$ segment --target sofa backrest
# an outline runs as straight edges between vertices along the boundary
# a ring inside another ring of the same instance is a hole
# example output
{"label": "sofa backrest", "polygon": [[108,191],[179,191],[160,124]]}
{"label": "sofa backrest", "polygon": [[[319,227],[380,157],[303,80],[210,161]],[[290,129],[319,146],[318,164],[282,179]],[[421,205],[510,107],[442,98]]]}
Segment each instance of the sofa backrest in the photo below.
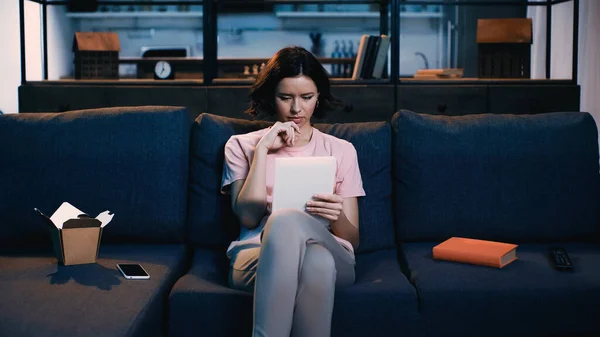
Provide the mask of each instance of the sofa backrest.
{"label": "sofa backrest", "polygon": [[[190,167],[190,186],[188,224],[190,242],[195,245],[213,248],[224,248],[239,235],[239,226],[232,212],[229,197],[221,194],[220,187],[224,156],[224,145],[232,135],[254,131],[267,127],[272,123],[230,118],[204,113],[197,118],[192,128]],[[394,233],[391,203],[391,126],[385,122],[370,122],[372,123],[326,124],[316,124],[315,127],[322,131],[351,142],[356,149],[366,197],[359,198],[360,232],[360,245],[356,253],[394,247]]]}
{"label": "sofa backrest", "polygon": [[65,200],[93,217],[107,209],[115,213],[113,220],[104,230],[101,242],[146,242],[169,243],[184,242],[188,176],[189,140],[192,119],[184,107],[125,107],[75,111],[61,113],[0,115],[0,246],[50,242],[46,225],[32,209],[37,208],[50,216]]}
{"label": "sofa backrest", "polygon": [[398,239],[402,241],[441,241],[453,236],[459,236],[516,242],[543,242],[598,239],[600,231],[599,212],[600,181],[598,159],[598,137],[595,123],[590,114],[578,112],[553,113],[536,115],[476,115],[453,117],[418,114],[408,111],[399,111],[392,118],[394,163],[393,175]]}

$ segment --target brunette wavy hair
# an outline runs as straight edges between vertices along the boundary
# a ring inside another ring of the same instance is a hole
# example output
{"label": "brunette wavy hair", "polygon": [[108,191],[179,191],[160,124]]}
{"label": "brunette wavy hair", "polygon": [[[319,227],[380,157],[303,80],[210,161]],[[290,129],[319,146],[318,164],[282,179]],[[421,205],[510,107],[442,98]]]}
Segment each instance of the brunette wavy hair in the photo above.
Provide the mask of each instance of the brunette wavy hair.
{"label": "brunette wavy hair", "polygon": [[314,55],[302,47],[296,46],[290,46],[279,50],[268,62],[265,67],[258,75],[250,90],[249,96],[250,100],[250,107],[244,112],[258,119],[271,118],[277,114],[274,107],[275,97],[275,89],[278,84],[283,78],[294,77],[300,75],[304,75],[312,79],[316,86],[319,93],[318,100],[319,104],[315,109],[313,113],[314,117],[319,119],[324,117],[327,111],[331,111],[344,105],[342,101],[331,94],[328,73]]}

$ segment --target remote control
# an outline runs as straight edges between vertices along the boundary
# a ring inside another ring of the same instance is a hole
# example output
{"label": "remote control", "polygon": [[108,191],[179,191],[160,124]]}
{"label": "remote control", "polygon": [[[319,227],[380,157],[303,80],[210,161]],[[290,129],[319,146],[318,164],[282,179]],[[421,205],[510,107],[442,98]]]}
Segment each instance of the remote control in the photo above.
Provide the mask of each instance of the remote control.
{"label": "remote control", "polygon": [[556,248],[550,248],[550,256],[554,265],[555,269],[560,270],[571,270],[573,267],[570,259],[567,253],[564,248],[554,247]]}

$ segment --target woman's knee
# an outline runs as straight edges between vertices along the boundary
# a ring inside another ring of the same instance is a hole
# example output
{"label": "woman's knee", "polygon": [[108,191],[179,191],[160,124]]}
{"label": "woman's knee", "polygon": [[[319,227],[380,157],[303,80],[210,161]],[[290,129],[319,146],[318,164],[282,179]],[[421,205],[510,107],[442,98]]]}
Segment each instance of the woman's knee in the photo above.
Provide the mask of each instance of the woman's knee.
{"label": "woman's knee", "polygon": [[233,251],[230,261],[229,284],[231,288],[252,292],[254,288],[255,278],[258,262],[258,258],[260,254],[260,247],[253,247],[242,249],[236,251],[237,246]]}
{"label": "woman's knee", "polygon": [[299,210],[291,208],[287,208],[285,209],[281,209],[272,213],[269,217],[266,225],[272,224],[271,225],[283,223],[286,224],[290,222],[297,222],[306,216],[306,214]]}
{"label": "woman's knee", "polygon": [[282,236],[286,237],[291,236],[297,237],[303,225],[306,214],[296,209],[282,209],[271,214],[265,225],[263,236],[263,241],[267,235],[267,237]]}
{"label": "woman's knee", "polygon": [[335,261],[329,250],[323,246],[318,244],[308,244],[302,264],[300,279],[304,286],[308,286],[312,288],[317,287],[321,287],[325,289],[331,288],[335,286],[336,274]]}

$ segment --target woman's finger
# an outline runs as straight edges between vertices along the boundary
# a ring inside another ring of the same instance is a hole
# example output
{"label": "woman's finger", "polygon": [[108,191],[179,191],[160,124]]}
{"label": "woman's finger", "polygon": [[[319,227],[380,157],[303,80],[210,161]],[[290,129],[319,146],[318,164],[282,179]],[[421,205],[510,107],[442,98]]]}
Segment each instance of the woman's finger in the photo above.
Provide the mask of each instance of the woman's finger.
{"label": "woman's finger", "polygon": [[286,145],[289,147],[293,146],[293,135],[289,135],[288,134],[287,139]]}
{"label": "woman's finger", "polygon": [[289,127],[289,131],[288,132],[290,133],[292,142],[292,146],[295,145],[296,138],[296,134],[294,129],[291,127]]}
{"label": "woman's finger", "polygon": [[289,146],[295,145],[294,144],[294,133],[292,129],[289,125],[286,125],[285,127],[285,131],[288,135],[290,137],[290,141]]}
{"label": "woman's finger", "polygon": [[290,146],[291,146],[292,142],[292,136],[290,133],[288,128],[284,125],[280,130],[279,133],[285,145]]}
{"label": "woman's finger", "polygon": [[300,133],[300,128],[296,123],[292,122],[291,123],[292,127],[294,128],[296,132]]}
{"label": "woman's finger", "polygon": [[306,210],[312,213],[326,214],[331,215],[336,215],[336,216],[340,214],[340,211],[338,210],[329,209],[325,208],[309,207],[307,207]]}
{"label": "woman's finger", "polygon": [[292,142],[294,146],[295,144],[296,133],[300,134],[300,130],[298,126],[293,122],[287,122],[284,124],[286,124],[288,128],[288,132],[290,133],[292,137]]}
{"label": "woman's finger", "polygon": [[289,127],[288,131],[291,137],[291,140],[292,146],[295,145],[295,134],[294,130],[291,126],[287,126]]}
{"label": "woman's finger", "polygon": [[342,204],[340,203],[334,203],[318,201],[310,200],[312,201],[308,201],[306,205],[309,207],[325,208],[328,209],[341,210],[342,208]]}
{"label": "woman's finger", "polygon": [[289,145],[290,141],[289,136],[285,134],[282,137],[283,143],[287,145]]}
{"label": "woman's finger", "polygon": [[312,214],[320,216],[331,221],[336,221],[338,218],[338,216],[333,215],[316,211],[314,212],[309,212]]}
{"label": "woman's finger", "polygon": [[286,124],[293,128],[295,131],[300,132],[300,128],[299,127],[296,123],[292,122],[287,122],[284,124]]}
{"label": "woman's finger", "polygon": [[341,196],[333,194],[317,194],[313,196],[314,201],[315,200],[320,200],[327,201],[335,203],[343,203],[343,199]]}

